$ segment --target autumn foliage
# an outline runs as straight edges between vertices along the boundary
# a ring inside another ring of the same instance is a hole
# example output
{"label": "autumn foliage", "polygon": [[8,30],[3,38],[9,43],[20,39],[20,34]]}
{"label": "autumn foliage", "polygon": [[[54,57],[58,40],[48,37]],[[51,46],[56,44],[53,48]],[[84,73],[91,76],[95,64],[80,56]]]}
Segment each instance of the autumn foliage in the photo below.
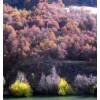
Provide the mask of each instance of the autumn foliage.
{"label": "autumn foliage", "polygon": [[21,58],[26,57],[26,58],[38,55],[38,56],[42,57],[46,57],[48,56],[52,58],[53,59],[75,60],[91,60],[96,59],[96,53],[97,49],[96,44],[96,15],[85,11],[78,11],[70,9],[68,10],[70,11],[65,10],[63,6],[54,6],[52,7],[53,4],[43,3],[43,2],[38,4],[36,8],[32,7],[34,8],[30,11],[25,9],[20,9],[14,8],[8,5],[4,4],[4,31],[4,60],[5,60],[13,56],[16,58],[16,56],[20,57]]}

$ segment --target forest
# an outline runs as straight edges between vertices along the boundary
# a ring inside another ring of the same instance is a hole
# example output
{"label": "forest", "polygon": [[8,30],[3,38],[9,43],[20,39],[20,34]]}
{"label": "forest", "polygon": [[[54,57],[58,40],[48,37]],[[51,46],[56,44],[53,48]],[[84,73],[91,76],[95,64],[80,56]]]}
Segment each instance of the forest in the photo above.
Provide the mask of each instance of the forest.
{"label": "forest", "polygon": [[[30,9],[28,8],[24,8],[17,7],[9,3],[5,3],[9,0],[4,0],[4,4],[3,6],[4,10],[3,19],[4,23],[3,24],[3,29],[4,55],[3,53],[4,59],[4,91],[5,95],[22,96],[29,96],[38,94],[59,95],[68,95],[85,94],[96,95],[97,85],[96,75],[97,47],[97,28],[96,23],[97,25],[96,17],[97,19],[97,14],[85,9],[83,7],[79,10],[75,9],[72,7],[65,9],[66,5],[60,0],[56,0],[54,3],[49,3],[45,0],[41,0],[34,6]],[[92,6],[92,0],[88,0]],[[31,2],[31,0],[22,0],[24,1]],[[26,5],[23,3],[23,7]],[[13,2],[17,0],[13,0],[12,4]],[[21,0],[18,1],[22,2]]]}

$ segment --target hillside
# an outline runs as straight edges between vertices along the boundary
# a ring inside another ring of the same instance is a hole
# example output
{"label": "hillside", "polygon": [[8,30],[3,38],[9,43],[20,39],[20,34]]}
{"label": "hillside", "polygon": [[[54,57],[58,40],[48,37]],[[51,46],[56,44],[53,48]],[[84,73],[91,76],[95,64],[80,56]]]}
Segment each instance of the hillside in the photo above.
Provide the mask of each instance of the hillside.
{"label": "hillside", "polygon": [[[84,94],[88,93],[92,95],[96,94],[97,85],[96,81],[97,69],[96,65],[97,57],[97,18],[96,7],[80,6],[69,6],[65,7],[61,0],[54,0],[57,1],[52,3],[44,2],[39,2],[38,5],[33,7],[34,8],[29,10],[23,9],[24,5],[21,10],[20,7],[16,8],[10,5],[4,3],[3,24],[4,28],[3,29],[3,41],[4,45],[3,47],[4,51],[3,53],[4,65],[4,70],[3,76],[4,74],[5,82],[4,91],[8,91],[8,94],[12,93],[14,97],[16,94],[16,87],[14,93],[12,88],[8,88],[18,83],[18,87],[17,89],[20,96],[23,95],[23,90],[21,95],[20,94],[20,87],[19,89],[20,82],[24,82],[24,84],[29,83],[33,91],[33,95],[35,93],[42,94],[40,93],[49,94],[60,94],[57,90],[59,85],[59,80],[63,79],[64,83],[68,82],[73,89],[78,89],[74,92],[77,94],[81,92]],[[92,88],[93,92],[90,92]],[[15,4],[18,6],[17,4],[22,4],[20,3]],[[65,95],[68,93],[66,91]],[[73,92],[69,94],[73,94]]]}

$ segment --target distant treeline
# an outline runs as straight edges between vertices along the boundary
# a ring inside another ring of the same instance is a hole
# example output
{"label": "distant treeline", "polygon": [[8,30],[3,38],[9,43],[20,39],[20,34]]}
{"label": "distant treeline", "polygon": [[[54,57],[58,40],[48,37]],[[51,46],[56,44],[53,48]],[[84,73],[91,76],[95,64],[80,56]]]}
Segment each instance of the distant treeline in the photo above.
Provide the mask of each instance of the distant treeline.
{"label": "distant treeline", "polygon": [[[3,0],[5,1],[3,2],[11,5],[11,6],[15,6],[19,8],[24,8],[24,7],[28,9],[32,8],[33,6],[38,4],[40,1],[46,1],[48,0]],[[66,6],[72,5],[76,5],[81,6],[81,5],[88,6],[96,7],[97,5],[97,0],[49,0],[47,1],[49,2],[59,2],[63,1]]]}
{"label": "distant treeline", "polygon": [[80,5],[91,6],[96,7],[97,5],[97,0],[63,0],[65,5]]}

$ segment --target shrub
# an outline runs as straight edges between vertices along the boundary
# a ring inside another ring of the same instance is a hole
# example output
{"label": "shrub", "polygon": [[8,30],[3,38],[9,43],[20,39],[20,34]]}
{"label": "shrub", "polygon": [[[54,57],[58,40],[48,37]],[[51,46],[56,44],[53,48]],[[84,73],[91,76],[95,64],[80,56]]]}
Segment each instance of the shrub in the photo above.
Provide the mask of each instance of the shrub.
{"label": "shrub", "polygon": [[97,84],[97,80],[96,76],[92,76],[91,74],[88,78],[86,75],[80,75],[80,74],[76,76],[75,81],[74,83],[77,90],[77,92],[82,93],[88,94],[86,93],[92,94],[96,94]]}
{"label": "shrub", "polygon": [[73,91],[71,87],[67,82],[65,79],[61,78],[58,84],[58,94],[61,95],[72,94]]}
{"label": "shrub", "polygon": [[18,80],[16,80],[10,87],[10,89],[13,95],[18,96],[31,96],[32,92],[30,85],[28,83],[22,82]]}
{"label": "shrub", "polygon": [[22,72],[18,72],[17,75],[16,81],[15,82],[11,84],[10,89],[11,93],[15,96],[27,96],[25,97],[30,96],[32,95],[32,91],[31,87],[28,82],[26,78],[24,73]]}
{"label": "shrub", "polygon": [[50,74],[46,76],[47,75],[42,74],[39,84],[38,89],[40,91],[43,93],[49,93],[63,95],[69,94],[73,94],[74,92],[72,88],[67,82],[67,81],[59,76],[56,71],[55,67],[53,67]]}
{"label": "shrub", "polygon": [[55,90],[57,91],[57,86],[60,79],[60,77],[57,73],[55,67],[53,69],[52,67],[51,74],[46,77],[46,81],[48,85],[48,89],[52,91],[52,90],[56,91]]}
{"label": "shrub", "polygon": [[38,90],[43,92],[52,93],[57,93],[57,89],[59,80],[60,80],[60,77],[56,72],[55,66],[54,69],[53,67],[50,74],[46,76],[43,74],[42,75],[39,83]]}

